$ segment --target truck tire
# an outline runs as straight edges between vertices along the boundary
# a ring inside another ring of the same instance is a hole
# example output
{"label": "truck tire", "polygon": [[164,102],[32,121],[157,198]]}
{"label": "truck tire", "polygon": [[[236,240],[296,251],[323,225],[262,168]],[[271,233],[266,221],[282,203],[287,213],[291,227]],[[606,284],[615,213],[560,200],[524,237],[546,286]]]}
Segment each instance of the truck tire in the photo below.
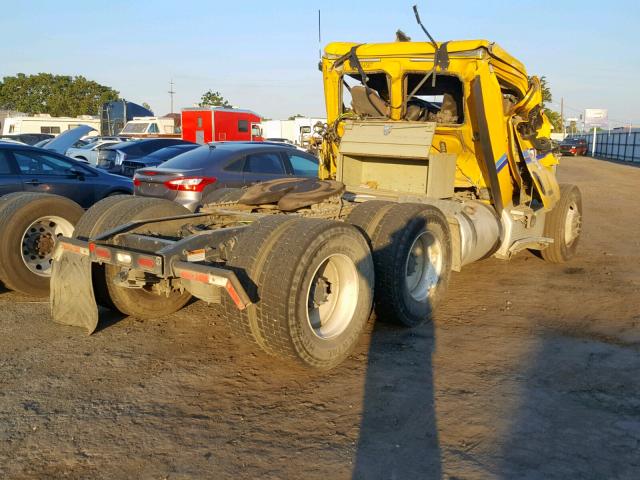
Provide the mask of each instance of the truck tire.
{"label": "truck tire", "polygon": [[395,205],[388,210],[377,226],[371,238],[376,276],[376,285],[375,312],[378,319],[392,322],[408,327],[413,327],[431,319],[433,312],[446,293],[450,274],[452,258],[451,235],[447,219],[438,208],[430,205],[408,203]]}
{"label": "truck tire", "polygon": [[266,351],[267,347],[258,326],[256,307],[259,297],[258,287],[256,283],[269,251],[282,235],[286,226],[290,226],[293,218],[286,215],[272,215],[258,220],[248,227],[239,235],[237,244],[225,266],[233,270],[244,287],[249,297],[253,303],[244,310],[238,310],[234,302],[224,293],[222,297],[222,307],[229,326],[234,333]]}
{"label": "truck tire", "polygon": [[0,207],[0,279],[7,288],[29,295],[43,297],[48,296],[52,257],[57,238],[61,236],[72,237],[75,226],[84,211],[78,204],[62,196],[40,193],[19,192],[7,196]]}
{"label": "truck tire", "polygon": [[[109,196],[99,201],[87,210],[77,223],[74,233],[74,238],[76,238],[87,241],[106,231],[101,227],[102,221],[107,211],[116,206],[131,200],[134,196],[126,194],[115,195]],[[110,309],[116,310],[115,306],[111,300],[108,293],[105,280],[105,265],[92,263],[92,281],[97,304]]]}
{"label": "truck tire", "polygon": [[581,232],[582,222],[582,202],[581,193],[577,186],[569,184],[561,184],[560,187],[561,198],[553,209],[548,213],[545,221],[544,236],[554,239],[554,243],[542,250],[541,254],[544,260],[553,263],[561,263],[565,262],[574,256],[578,245]]}
{"label": "truck tire", "polygon": [[215,203],[224,203],[231,202],[236,203],[243,194],[244,190],[239,188],[219,188],[205,195],[202,200],[202,204],[205,205]]}
{"label": "truck tire", "polygon": [[371,200],[359,204],[351,211],[345,220],[348,223],[355,226],[363,232],[368,240],[370,239],[377,226],[388,210],[397,204],[393,202],[376,200]]}
{"label": "truck tire", "polygon": [[265,351],[278,356],[298,360],[308,367],[325,370],[335,367],[348,356],[357,343],[370,315],[373,297],[374,271],[370,249],[365,238],[356,228],[342,222],[314,219],[293,218],[282,226],[277,241],[273,242],[271,236],[269,248],[263,252],[264,259],[254,280],[260,296],[255,306],[258,331]]}
{"label": "truck tire", "polygon": [[122,194],[118,195],[109,196],[99,201],[89,208],[80,219],[76,225],[73,237],[83,240],[87,240],[99,233],[100,227],[99,229],[98,223],[99,219],[104,216],[105,212],[110,209],[115,205],[133,198],[131,195]]}
{"label": "truck tire", "polygon": [[[124,314],[143,319],[153,319],[171,314],[183,307],[190,300],[191,296],[187,291],[182,293],[175,291],[166,296],[157,294],[146,288],[134,289],[115,285],[114,280],[121,267],[106,264],[103,269],[96,265],[92,274],[96,299],[100,304],[119,311]],[[139,219],[187,214],[191,212],[181,205],[168,200],[154,198],[130,197],[120,202],[115,202],[96,219],[94,229],[90,232],[90,237],[94,237],[118,226]],[[174,233],[168,231],[160,233],[169,234]],[[153,231],[159,231],[157,225]]]}

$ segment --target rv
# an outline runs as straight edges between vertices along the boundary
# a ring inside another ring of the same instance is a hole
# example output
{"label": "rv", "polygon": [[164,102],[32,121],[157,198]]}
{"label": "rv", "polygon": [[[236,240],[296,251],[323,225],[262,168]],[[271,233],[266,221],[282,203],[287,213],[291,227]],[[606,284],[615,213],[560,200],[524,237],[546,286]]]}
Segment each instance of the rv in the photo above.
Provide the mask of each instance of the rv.
{"label": "rv", "polygon": [[81,125],[87,125],[96,129],[95,135],[100,128],[100,120],[96,117],[85,115],[77,117],[53,117],[48,114],[39,114],[32,116],[26,116],[8,117],[4,119],[2,133],[3,135],[33,133],[40,133],[56,135]]}

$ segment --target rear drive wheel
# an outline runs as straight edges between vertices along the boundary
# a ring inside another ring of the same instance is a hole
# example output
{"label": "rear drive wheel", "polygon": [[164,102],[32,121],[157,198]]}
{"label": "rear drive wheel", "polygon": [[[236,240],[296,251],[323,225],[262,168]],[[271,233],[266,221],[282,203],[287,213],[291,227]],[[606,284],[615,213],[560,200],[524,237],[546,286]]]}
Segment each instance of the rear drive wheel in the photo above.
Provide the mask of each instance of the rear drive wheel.
{"label": "rear drive wheel", "polygon": [[371,311],[374,276],[371,254],[365,238],[357,229],[344,223],[324,220],[292,218],[277,226],[267,238],[268,248],[261,252],[259,263],[251,269],[259,298],[254,306],[255,326],[260,345],[266,352],[283,357],[297,359],[307,366],[322,369],[330,369],[344,360],[356,345]]}
{"label": "rear drive wheel", "polygon": [[67,198],[56,195],[23,192],[10,196],[1,203],[0,212],[0,278],[7,288],[26,294],[42,297],[48,295],[52,258],[57,239],[63,236],[71,237],[74,231],[74,227],[84,212],[80,206]]}
{"label": "rear drive wheel", "polygon": [[356,205],[346,218],[346,222],[355,226],[361,230],[369,240],[370,239],[379,223],[389,209],[396,205],[394,202],[371,200]]}
{"label": "rear drive wheel", "polygon": [[224,293],[222,297],[222,304],[228,324],[233,332],[263,349],[267,349],[261,332],[258,327],[256,305],[259,300],[259,294],[257,282],[269,252],[280,239],[284,232],[286,227],[291,225],[293,218],[285,215],[273,215],[258,220],[243,230],[225,266],[233,270],[244,287],[249,297],[253,303],[244,310],[238,310],[234,302]]}
{"label": "rear drive wheel", "polygon": [[431,319],[433,312],[446,293],[450,274],[452,258],[451,235],[446,217],[439,209],[431,205],[415,204],[396,204],[385,213],[372,236],[373,255],[376,271],[376,288],[375,309],[377,318],[386,321],[391,321],[407,327],[413,327]]}
{"label": "rear drive wheel", "polygon": [[552,263],[564,263],[575,255],[582,229],[582,200],[580,190],[575,185],[567,184],[561,184],[560,187],[561,198],[553,209],[547,214],[544,231],[545,236],[554,239],[553,243],[541,251],[543,259]]}
{"label": "rear drive wheel", "polygon": [[[170,293],[159,292],[162,282],[156,285],[147,286],[140,288],[131,288],[122,286],[117,281],[123,268],[111,265],[100,266],[96,265],[92,274],[96,296],[99,303],[110,308],[114,308],[124,314],[144,319],[153,319],[171,314],[183,307],[191,298],[190,293],[164,289]],[[154,198],[130,197],[122,201],[116,201],[98,217],[89,235],[92,239],[100,234],[134,220],[146,219],[187,214],[191,212],[181,205],[167,200]],[[163,231],[161,225],[154,225],[154,232],[169,235],[177,233],[170,230]],[[104,199],[105,204],[110,199]]]}

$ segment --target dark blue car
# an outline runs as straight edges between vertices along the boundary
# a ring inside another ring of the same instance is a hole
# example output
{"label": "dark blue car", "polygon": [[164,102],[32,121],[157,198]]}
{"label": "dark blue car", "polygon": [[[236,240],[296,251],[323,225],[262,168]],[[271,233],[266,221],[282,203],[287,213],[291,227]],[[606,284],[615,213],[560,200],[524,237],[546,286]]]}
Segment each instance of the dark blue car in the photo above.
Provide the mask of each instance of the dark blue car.
{"label": "dark blue car", "polygon": [[96,202],[112,194],[130,194],[134,191],[131,179],[116,175],[110,174],[57,153],[30,146],[0,141],[0,196],[9,193],[22,191],[47,193],[61,195],[74,201],[84,208],[88,208]]}

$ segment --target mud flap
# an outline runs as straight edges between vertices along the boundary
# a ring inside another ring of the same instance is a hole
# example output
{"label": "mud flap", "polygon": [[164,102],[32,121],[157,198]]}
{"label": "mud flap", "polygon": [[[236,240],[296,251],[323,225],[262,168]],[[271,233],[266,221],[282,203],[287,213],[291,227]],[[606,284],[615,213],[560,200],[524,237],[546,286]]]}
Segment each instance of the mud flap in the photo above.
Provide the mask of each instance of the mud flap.
{"label": "mud flap", "polygon": [[94,332],[98,324],[98,309],[94,294],[91,273],[91,261],[89,256],[75,253],[64,249],[59,243],[56,248],[52,270],[50,294],[50,302],[53,321],[57,323],[85,328],[89,335]]}

